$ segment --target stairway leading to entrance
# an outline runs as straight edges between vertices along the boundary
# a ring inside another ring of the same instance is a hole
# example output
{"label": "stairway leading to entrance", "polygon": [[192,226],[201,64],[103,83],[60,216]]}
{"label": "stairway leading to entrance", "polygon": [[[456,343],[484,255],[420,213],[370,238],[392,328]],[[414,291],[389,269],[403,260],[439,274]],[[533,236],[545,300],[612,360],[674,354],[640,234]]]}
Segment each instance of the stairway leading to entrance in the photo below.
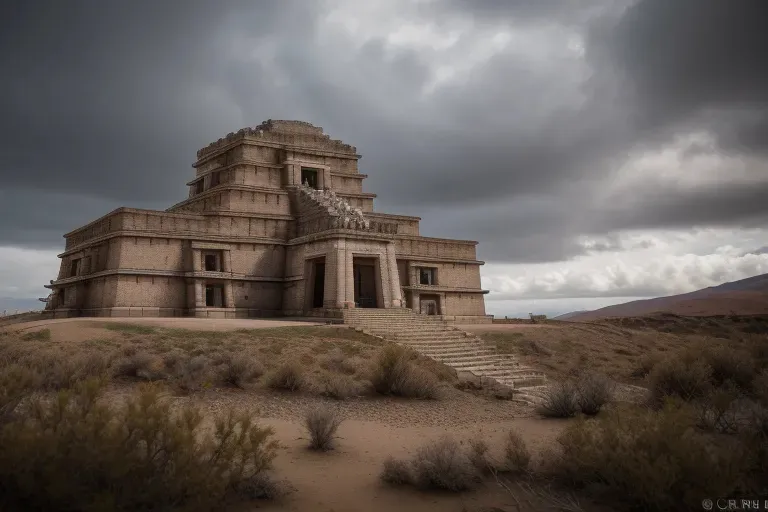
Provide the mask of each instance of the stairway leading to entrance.
{"label": "stairway leading to entrance", "polygon": [[515,389],[515,398],[530,403],[536,403],[540,391],[546,380],[544,373],[521,365],[513,355],[499,353],[493,344],[485,341],[478,337],[449,325],[439,317],[416,314],[408,308],[390,308],[388,309],[350,309],[342,311],[345,324],[379,336],[389,341],[403,345],[445,364],[459,371],[466,371],[480,377],[492,378],[500,384]]}

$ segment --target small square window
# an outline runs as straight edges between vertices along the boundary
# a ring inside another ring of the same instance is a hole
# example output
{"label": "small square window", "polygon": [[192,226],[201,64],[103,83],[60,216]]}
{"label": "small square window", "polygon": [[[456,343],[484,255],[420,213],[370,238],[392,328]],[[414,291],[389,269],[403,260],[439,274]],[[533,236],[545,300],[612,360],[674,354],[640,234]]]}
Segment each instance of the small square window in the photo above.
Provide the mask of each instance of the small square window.
{"label": "small square window", "polygon": [[432,268],[419,268],[419,283],[422,285],[436,285],[436,269]]}

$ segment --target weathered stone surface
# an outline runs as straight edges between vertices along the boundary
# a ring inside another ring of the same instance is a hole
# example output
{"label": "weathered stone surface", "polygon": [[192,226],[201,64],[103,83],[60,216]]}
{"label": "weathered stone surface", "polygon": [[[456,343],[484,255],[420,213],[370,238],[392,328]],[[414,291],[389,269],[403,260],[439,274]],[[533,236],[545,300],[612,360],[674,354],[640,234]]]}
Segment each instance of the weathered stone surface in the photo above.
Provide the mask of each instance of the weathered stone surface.
{"label": "weathered stone surface", "polygon": [[[475,242],[422,237],[419,233],[419,218],[373,212],[374,194],[363,192],[364,174],[359,174],[357,148],[326,136],[321,128],[302,121],[269,120],[257,126],[233,132],[198,151],[194,178],[189,183],[189,197],[164,211],[121,208],[65,235],[66,243],[58,277],[47,286],[52,292],[46,307],[66,315],[133,316],[197,316],[229,318],[284,315],[335,316],[343,309],[360,305],[386,308],[406,306],[420,313],[420,302],[436,305],[432,310],[449,321],[473,322],[486,320],[484,302]],[[358,297],[359,276],[354,269],[361,265],[373,271],[366,274],[374,283],[370,296]],[[318,190],[302,184],[304,171],[317,182]],[[431,280],[422,285],[421,269],[429,269]],[[315,278],[315,268],[324,270],[323,279]]]}

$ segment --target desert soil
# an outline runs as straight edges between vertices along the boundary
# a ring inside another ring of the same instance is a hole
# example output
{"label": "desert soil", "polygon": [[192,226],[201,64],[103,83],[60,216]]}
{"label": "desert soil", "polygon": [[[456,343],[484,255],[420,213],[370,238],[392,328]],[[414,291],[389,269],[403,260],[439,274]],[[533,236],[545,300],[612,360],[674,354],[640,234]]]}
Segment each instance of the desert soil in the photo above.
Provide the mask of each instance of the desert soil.
{"label": "desert soil", "polygon": [[[484,437],[499,456],[503,445],[503,437],[510,428],[518,431],[534,455],[550,444],[565,425],[565,421],[539,419],[527,406],[462,392],[451,388],[440,401],[427,401],[386,398],[363,398],[340,401],[304,394],[279,393],[262,390],[245,390],[214,389],[186,397],[173,398],[180,404],[190,402],[200,407],[212,418],[229,406],[256,412],[263,423],[273,426],[281,446],[275,464],[275,477],[286,482],[292,492],[279,501],[249,505],[241,510],[343,512],[364,511],[381,512],[394,510],[428,512],[515,510],[513,498],[493,481],[472,492],[460,494],[427,492],[387,486],[378,480],[383,461],[389,456],[409,458],[426,442],[448,435],[458,440]],[[308,321],[256,320],[221,320],[174,318],[79,319],[41,321],[14,325],[11,330],[25,332],[49,328],[52,342],[81,341],[122,336],[103,327],[106,321],[165,327],[215,331],[313,325]],[[316,453],[307,449],[307,439],[302,426],[303,413],[311,406],[321,402],[329,403],[339,408],[345,418],[341,426],[336,449],[326,453]],[[115,400],[128,391],[128,386],[114,386],[109,393]],[[505,330],[527,328],[532,326],[504,325]]]}

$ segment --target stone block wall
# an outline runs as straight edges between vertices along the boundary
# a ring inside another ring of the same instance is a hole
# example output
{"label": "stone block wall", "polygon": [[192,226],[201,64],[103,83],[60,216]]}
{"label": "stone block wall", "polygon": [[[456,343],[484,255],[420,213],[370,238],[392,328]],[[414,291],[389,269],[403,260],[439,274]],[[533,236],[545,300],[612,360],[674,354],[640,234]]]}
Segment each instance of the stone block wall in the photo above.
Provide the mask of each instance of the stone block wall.
{"label": "stone block wall", "polygon": [[443,310],[445,314],[459,316],[485,316],[484,295],[477,293],[458,294],[456,293],[446,293],[444,299]]}
{"label": "stone block wall", "polygon": [[118,275],[115,307],[153,307],[176,308],[185,308],[187,303],[186,293],[187,289],[185,279],[180,277],[170,277],[138,275]]}

